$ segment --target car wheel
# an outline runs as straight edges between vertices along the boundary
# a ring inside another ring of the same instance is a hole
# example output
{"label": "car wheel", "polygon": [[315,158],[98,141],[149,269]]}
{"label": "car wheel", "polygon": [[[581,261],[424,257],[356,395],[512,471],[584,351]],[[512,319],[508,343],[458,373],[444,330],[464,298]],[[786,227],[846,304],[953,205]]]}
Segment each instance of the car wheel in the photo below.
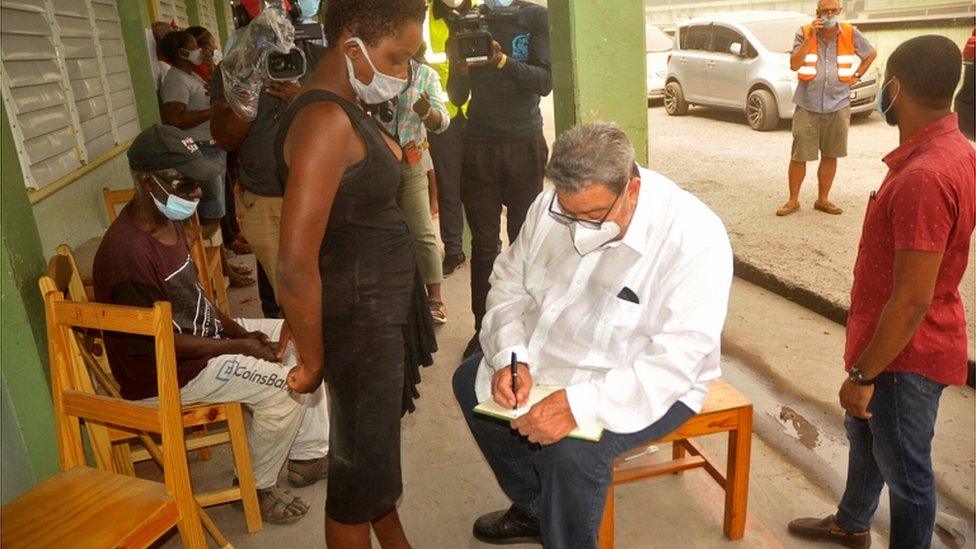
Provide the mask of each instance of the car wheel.
{"label": "car wheel", "polygon": [[776,128],[779,123],[778,108],[773,94],[767,90],[763,89],[757,89],[748,95],[746,110],[747,120],[749,124],[754,130],[761,131],[768,131]]}
{"label": "car wheel", "polygon": [[684,97],[681,85],[674,80],[666,85],[664,93],[664,104],[666,111],[669,115],[678,116],[687,114],[689,106]]}

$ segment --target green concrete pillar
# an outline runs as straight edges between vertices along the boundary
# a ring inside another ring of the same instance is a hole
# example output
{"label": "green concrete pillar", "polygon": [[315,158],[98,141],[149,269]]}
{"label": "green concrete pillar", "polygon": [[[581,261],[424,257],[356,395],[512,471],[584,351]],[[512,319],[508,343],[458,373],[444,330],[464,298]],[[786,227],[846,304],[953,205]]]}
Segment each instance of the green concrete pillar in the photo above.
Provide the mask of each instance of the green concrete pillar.
{"label": "green concrete pillar", "polygon": [[[47,365],[46,333],[43,304],[36,281],[47,271],[35,218],[28,198],[9,123],[2,105],[0,103],[0,162],[4,166],[0,178],[0,311],[0,340],[2,344],[0,367],[5,387],[4,397],[9,394],[11,408],[26,448],[34,479],[41,480],[58,471],[58,457]],[[0,448],[0,459],[7,459],[6,448]],[[11,427],[5,417],[4,429]]]}
{"label": "green concrete pillar", "polygon": [[638,162],[646,166],[648,141],[644,2],[640,0],[616,0],[612,3],[589,0],[549,0],[551,49],[554,86],[554,103],[557,135],[576,124],[598,121],[614,122],[626,131],[635,149]]}
{"label": "green concrete pillar", "polygon": [[201,26],[200,13],[199,5],[198,4],[198,0],[186,0],[186,6],[189,26]]}
{"label": "green concrete pillar", "polygon": [[140,125],[144,129],[161,121],[155,83],[151,65],[150,53],[147,42],[147,32],[151,27],[151,15],[146,1],[117,0],[117,7],[121,22],[123,36]]}
{"label": "green concrete pillar", "polygon": [[[215,0],[214,5],[216,14],[218,29],[218,41],[221,48],[223,50],[231,34],[235,30],[232,28],[228,28],[227,22],[228,18],[228,12],[231,8],[228,0]],[[222,52],[226,55],[226,51]]]}

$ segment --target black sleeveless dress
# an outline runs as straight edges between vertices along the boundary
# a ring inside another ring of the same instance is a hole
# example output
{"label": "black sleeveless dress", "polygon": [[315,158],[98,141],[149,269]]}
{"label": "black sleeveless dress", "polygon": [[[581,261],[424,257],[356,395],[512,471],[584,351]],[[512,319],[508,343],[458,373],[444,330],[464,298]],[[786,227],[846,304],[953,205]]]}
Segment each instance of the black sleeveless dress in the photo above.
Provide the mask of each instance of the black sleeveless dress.
{"label": "black sleeveless dress", "polygon": [[322,288],[323,334],[325,348],[324,371],[330,407],[330,463],[326,514],[335,521],[348,524],[365,523],[393,508],[402,493],[400,458],[400,420],[405,411],[412,411],[421,365],[432,365],[436,344],[425,290],[416,267],[412,237],[396,201],[402,165],[384,140],[381,127],[358,106],[330,92],[313,89],[296,98],[281,121],[275,143],[279,177],[286,183],[289,170],[283,160],[283,141],[297,114],[309,103],[328,100],[341,106],[366,144],[366,157],[343,174],[319,253]]}

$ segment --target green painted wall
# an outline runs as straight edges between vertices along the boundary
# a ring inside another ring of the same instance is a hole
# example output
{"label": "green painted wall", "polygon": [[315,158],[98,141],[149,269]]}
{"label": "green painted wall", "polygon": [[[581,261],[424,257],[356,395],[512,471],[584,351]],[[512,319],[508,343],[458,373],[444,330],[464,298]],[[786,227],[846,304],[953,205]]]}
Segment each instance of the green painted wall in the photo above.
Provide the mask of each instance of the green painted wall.
{"label": "green painted wall", "polygon": [[36,280],[47,270],[35,221],[27,197],[6,114],[0,105],[0,241],[0,346],[0,368],[6,391],[3,396],[14,413],[4,420],[4,428],[14,428],[20,431],[31,469],[27,471],[20,465],[17,445],[0,447],[0,461],[11,460],[12,474],[17,476],[17,485],[46,478],[58,470],[58,462],[49,384],[46,369],[47,357],[43,307]]}
{"label": "green painted wall", "polygon": [[576,124],[596,121],[615,122],[627,132],[635,149],[639,162],[646,165],[648,138],[646,86],[646,66],[644,36],[644,8],[642,0],[616,0],[611,10],[605,3],[588,0],[550,0],[550,30],[554,85],[554,103],[557,135]]}
{"label": "green painted wall", "polygon": [[147,30],[150,29],[151,19],[147,3],[143,0],[116,0],[122,27],[123,38],[130,70],[130,74],[138,109],[138,114],[141,127],[146,128],[161,121],[147,40]]}
{"label": "green painted wall", "polygon": [[[226,44],[231,32],[233,32],[234,28],[228,28],[227,21],[227,12],[231,9],[227,0],[214,0],[215,9],[217,20],[219,36],[219,43],[223,51],[225,43]],[[222,52],[226,55],[226,51]]]}
{"label": "green painted wall", "polygon": [[187,14],[190,26],[199,26],[201,25],[199,5],[197,0],[186,0]]}
{"label": "green painted wall", "polygon": [[10,395],[4,377],[0,374],[0,451],[2,455],[0,462],[0,504],[5,504],[31,488],[36,482],[36,478],[32,469],[23,436],[13,408]]}

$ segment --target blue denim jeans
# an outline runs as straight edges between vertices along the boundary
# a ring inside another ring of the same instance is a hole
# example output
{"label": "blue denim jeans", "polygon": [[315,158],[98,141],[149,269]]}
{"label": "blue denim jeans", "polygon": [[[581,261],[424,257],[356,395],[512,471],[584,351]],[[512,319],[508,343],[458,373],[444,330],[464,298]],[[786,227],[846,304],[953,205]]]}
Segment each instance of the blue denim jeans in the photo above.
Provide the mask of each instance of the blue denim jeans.
{"label": "blue denim jeans", "polygon": [[620,455],[640,445],[660,438],[672,432],[694,415],[693,411],[679,401],[657,422],[637,433],[619,434],[606,431],[597,443],[567,438],[553,445],[541,446],[531,444],[503,422],[475,415],[472,410],[478,404],[474,389],[477,370],[482,357],[478,353],[459,366],[453,378],[454,392],[469,427],[487,462],[492,469],[501,488],[519,509],[539,519],[543,543],[546,548],[595,548],[611,476],[612,461]]}
{"label": "blue denim jeans", "polygon": [[891,522],[890,548],[930,548],[936,513],[936,487],[931,458],[931,446],[940,398],[945,386],[920,375],[910,373],[886,372],[878,375],[873,397],[868,409],[874,416],[868,421],[846,414],[845,426],[850,445],[847,483],[835,520],[840,527],[848,531],[860,532],[869,530],[884,483],[889,487]]}

